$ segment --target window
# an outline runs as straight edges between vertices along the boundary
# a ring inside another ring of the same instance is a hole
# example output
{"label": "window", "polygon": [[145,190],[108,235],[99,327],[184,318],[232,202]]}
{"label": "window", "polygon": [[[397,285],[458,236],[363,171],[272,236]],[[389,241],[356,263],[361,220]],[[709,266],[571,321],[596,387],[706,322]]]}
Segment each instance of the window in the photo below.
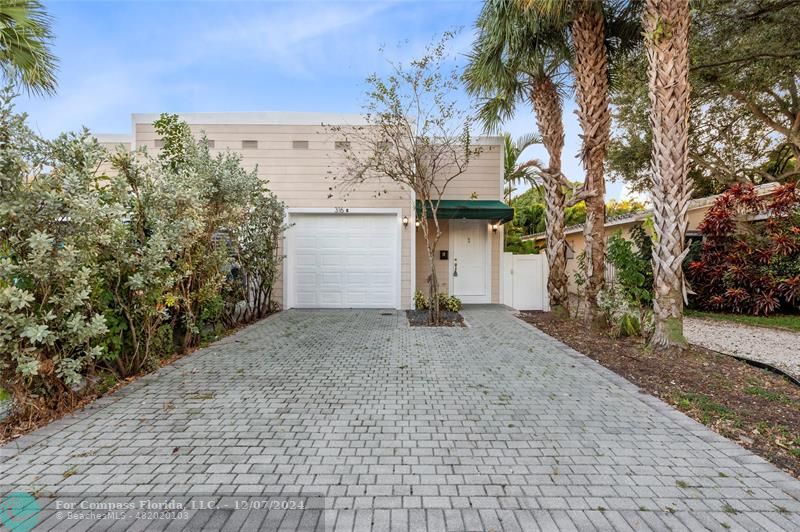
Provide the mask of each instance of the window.
{"label": "window", "polygon": [[309,147],[309,142],[306,140],[293,140],[292,145],[293,149],[308,149]]}
{"label": "window", "polygon": [[210,139],[206,139],[206,143],[209,149],[214,149],[215,147],[215,141]]}
{"label": "window", "polygon": [[258,141],[254,140],[243,140],[242,143],[242,149],[257,149],[258,147]]}
{"label": "window", "polygon": [[348,141],[335,141],[335,149],[340,150],[348,150],[350,147],[350,142]]}
{"label": "window", "polygon": [[155,148],[160,149],[164,147],[164,140],[162,139],[155,139],[154,144],[155,144]]}

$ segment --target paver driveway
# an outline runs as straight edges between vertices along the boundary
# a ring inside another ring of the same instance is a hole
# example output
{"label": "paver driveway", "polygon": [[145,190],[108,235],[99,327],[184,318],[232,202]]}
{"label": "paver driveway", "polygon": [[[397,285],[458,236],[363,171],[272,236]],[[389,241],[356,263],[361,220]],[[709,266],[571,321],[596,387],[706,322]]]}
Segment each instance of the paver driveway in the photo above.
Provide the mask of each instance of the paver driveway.
{"label": "paver driveway", "polygon": [[[278,314],[133,384],[78,415],[59,421],[5,448],[0,479],[4,491],[35,488],[47,510],[41,513],[40,529],[75,526],[95,530],[135,528],[270,530],[280,523],[287,528],[509,530],[638,530],[651,529],[788,530],[800,528],[800,484],[749,452],[711,432],[498,307],[476,307],[465,311],[469,329],[408,328],[402,313],[373,311],[291,311]],[[179,501],[190,508],[189,519],[136,520],[132,512],[103,519],[66,520],[67,513],[55,514],[57,502],[94,501]],[[307,510],[265,511],[254,502],[281,498],[290,503],[304,502]],[[218,509],[196,511],[197,501],[216,500]]]}

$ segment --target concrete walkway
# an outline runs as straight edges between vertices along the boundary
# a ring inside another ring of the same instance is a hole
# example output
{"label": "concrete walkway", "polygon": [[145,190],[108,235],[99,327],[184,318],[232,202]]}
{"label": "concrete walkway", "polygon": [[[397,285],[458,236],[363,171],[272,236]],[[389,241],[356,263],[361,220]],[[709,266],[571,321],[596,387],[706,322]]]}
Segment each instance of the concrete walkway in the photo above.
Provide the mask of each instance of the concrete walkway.
{"label": "concrete walkway", "polygon": [[[746,450],[705,428],[498,307],[471,307],[464,312],[469,328],[408,328],[403,313],[372,311],[287,311],[272,317],[131,385],[87,409],[1,448],[0,483],[3,492],[33,491],[44,510],[36,514],[37,530],[62,529],[276,530],[426,530],[800,530],[800,483]],[[109,515],[112,502],[125,508]]]}

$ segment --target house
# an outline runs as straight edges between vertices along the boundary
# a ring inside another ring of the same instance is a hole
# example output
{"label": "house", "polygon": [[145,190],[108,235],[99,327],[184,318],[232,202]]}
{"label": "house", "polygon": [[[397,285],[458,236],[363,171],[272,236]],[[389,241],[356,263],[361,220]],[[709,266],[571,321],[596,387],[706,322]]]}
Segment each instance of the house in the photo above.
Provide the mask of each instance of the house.
{"label": "house", "polygon": [[[570,292],[574,293],[578,292],[575,280],[575,274],[579,269],[577,257],[585,250],[585,242],[583,232],[583,224],[576,224],[565,229],[565,239],[567,243],[567,272]],[[606,239],[617,231],[621,232],[623,237],[630,238],[632,228],[639,225],[652,216],[652,209],[636,213],[628,214],[606,220],[605,235]],[[714,202],[720,196],[714,195],[691,200],[688,210],[688,223],[687,238],[692,239],[700,238],[699,225]],[[546,232],[541,232],[521,237],[522,241],[533,241],[539,248],[545,248],[546,242]],[[781,185],[777,183],[767,183],[754,188],[760,196],[768,196]]]}
{"label": "house", "polygon": [[[180,116],[197,136],[205,133],[212,151],[238,151],[246,168],[258,167],[258,173],[287,208],[288,224],[283,250],[283,272],[274,291],[275,300],[286,308],[411,308],[415,289],[426,291],[429,268],[422,231],[417,226],[414,194],[393,183],[380,183],[380,195],[374,182],[343,190],[333,176],[343,168],[346,143],[332,133],[329,126],[356,126],[366,124],[362,116],[307,113],[253,113],[187,113]],[[458,296],[464,303],[500,303],[502,295],[500,264],[503,242],[503,222],[510,220],[514,211],[503,203],[503,146],[501,137],[481,137],[476,142],[482,147],[480,155],[472,159],[466,172],[451,182],[438,212],[444,232],[436,252],[436,266],[442,292]],[[98,142],[111,149],[119,145],[156,150],[162,145],[152,125],[158,114],[133,114],[131,135],[97,135]]]}

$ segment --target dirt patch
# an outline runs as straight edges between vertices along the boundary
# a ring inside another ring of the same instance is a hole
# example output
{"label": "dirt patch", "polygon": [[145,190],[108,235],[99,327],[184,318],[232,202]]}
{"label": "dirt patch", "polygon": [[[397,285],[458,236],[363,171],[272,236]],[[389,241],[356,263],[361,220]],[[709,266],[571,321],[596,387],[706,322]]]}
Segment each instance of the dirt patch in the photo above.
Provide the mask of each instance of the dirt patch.
{"label": "dirt patch", "polygon": [[407,310],[406,313],[410,326],[432,326],[461,327],[466,326],[462,315],[458,312],[442,311],[440,313],[441,319],[439,323],[433,324],[430,321],[430,315],[429,311],[423,310]]}
{"label": "dirt patch", "polygon": [[589,330],[577,321],[542,312],[524,312],[519,317],[617,373],[649,393],[658,397],[722,435],[734,441],[796,477],[800,478],[800,388],[784,377],[733,358],[697,347],[681,352],[655,353],[647,349],[640,338],[612,338],[603,332]]}

